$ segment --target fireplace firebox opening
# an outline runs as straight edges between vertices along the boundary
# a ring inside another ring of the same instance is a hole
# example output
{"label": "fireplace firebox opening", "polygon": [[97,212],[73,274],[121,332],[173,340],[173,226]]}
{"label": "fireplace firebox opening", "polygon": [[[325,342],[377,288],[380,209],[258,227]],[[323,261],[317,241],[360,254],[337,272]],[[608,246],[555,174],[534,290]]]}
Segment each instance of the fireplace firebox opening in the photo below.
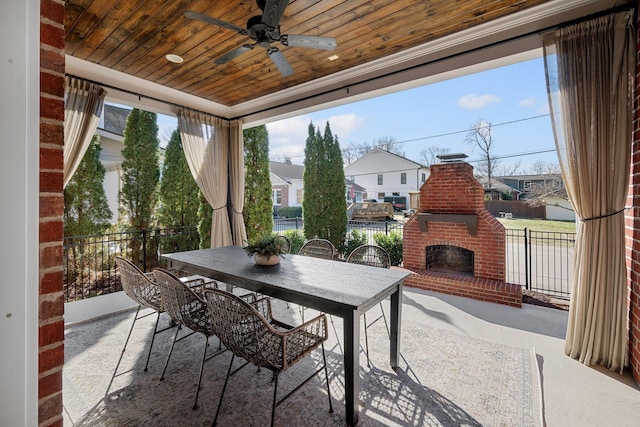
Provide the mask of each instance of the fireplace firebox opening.
{"label": "fireplace firebox opening", "polygon": [[474,252],[470,250],[461,247],[449,245],[432,245],[426,247],[426,269],[432,271],[461,274],[474,277]]}

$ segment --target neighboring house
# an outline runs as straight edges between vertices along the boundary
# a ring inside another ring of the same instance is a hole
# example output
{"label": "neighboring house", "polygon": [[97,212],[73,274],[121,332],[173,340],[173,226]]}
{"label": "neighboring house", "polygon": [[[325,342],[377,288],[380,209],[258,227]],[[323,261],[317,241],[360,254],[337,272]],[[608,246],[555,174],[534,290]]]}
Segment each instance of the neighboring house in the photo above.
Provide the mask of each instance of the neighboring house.
{"label": "neighboring house", "polygon": [[279,162],[270,161],[270,176],[272,188],[272,194],[275,213],[280,207],[287,206],[302,206],[303,194],[303,177],[304,167],[299,165],[295,165],[289,160],[283,163]]}
{"label": "neighboring house", "polygon": [[[270,161],[270,176],[272,187],[274,210],[276,213],[279,208],[287,206],[297,207],[302,205],[304,191],[303,188],[303,178],[304,166],[294,165],[290,161],[280,162]],[[360,185],[348,179],[345,179],[345,196],[348,204],[356,201],[361,202],[366,196],[366,189]]]}
{"label": "neighboring house", "polygon": [[363,193],[363,199],[371,199],[383,203],[385,198],[405,198],[407,208],[409,207],[410,193],[418,191],[429,175],[429,168],[406,158],[380,149],[375,148],[345,167],[345,176],[350,180],[367,189],[366,197]]}
{"label": "neighboring house", "polygon": [[506,184],[495,177],[492,177],[490,185],[487,176],[476,176],[476,178],[481,185],[483,185],[485,193],[485,200],[501,200],[505,199],[505,194],[507,199],[514,200],[519,200],[521,192],[518,190]]}
{"label": "neighboring house", "polygon": [[560,174],[537,174],[535,175],[524,175],[504,176],[492,177],[492,181],[499,181],[518,191],[520,195],[519,199],[525,199],[530,189],[536,186],[543,186],[558,189],[564,188],[562,177]]}
{"label": "neighboring house", "polygon": [[119,194],[121,186],[121,166],[123,159],[121,152],[123,148],[124,132],[128,116],[132,109],[129,109],[105,104],[103,110],[98,126],[97,132],[100,137],[100,142],[102,149],[100,156],[100,160],[105,169],[104,189],[110,209],[112,213],[111,223],[117,223],[119,216],[118,210],[119,206]]}

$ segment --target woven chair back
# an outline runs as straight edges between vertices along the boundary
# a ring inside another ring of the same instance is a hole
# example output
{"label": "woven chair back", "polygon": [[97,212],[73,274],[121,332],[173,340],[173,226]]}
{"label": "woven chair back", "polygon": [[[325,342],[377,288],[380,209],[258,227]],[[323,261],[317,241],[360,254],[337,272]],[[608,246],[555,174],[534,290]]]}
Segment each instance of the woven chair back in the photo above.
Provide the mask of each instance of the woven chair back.
{"label": "woven chair back", "polygon": [[178,323],[183,325],[194,331],[203,333],[208,336],[212,335],[212,330],[207,305],[205,301],[201,298],[187,285],[170,272],[164,269],[156,268],[153,273],[156,279],[160,292],[164,309],[170,317]]}
{"label": "woven chair back", "polygon": [[[237,296],[219,289],[205,290],[205,298],[208,304],[211,317],[212,328],[225,347],[236,355],[258,366],[276,370],[281,370],[283,366],[282,353],[282,339],[272,332],[275,332],[267,319],[255,308]],[[267,315],[270,316],[270,304],[268,298],[262,300],[269,305]]]}
{"label": "woven chair back", "polygon": [[275,238],[282,241],[284,245],[285,249],[287,253],[290,253],[291,249],[291,243],[290,239],[286,236],[282,235],[279,235]]}
{"label": "woven chair back", "polygon": [[335,255],[336,250],[333,244],[329,241],[325,239],[311,239],[305,243],[302,247],[299,252],[300,255],[308,256],[318,258],[329,259],[333,259]]}
{"label": "woven chair back", "polygon": [[142,306],[161,312],[163,311],[159,288],[155,282],[130,261],[120,256],[115,256],[115,263],[119,271],[122,287],[125,293],[132,299]]}
{"label": "woven chair back", "polygon": [[346,262],[384,268],[390,268],[391,264],[389,255],[385,249],[379,246],[373,245],[363,245],[356,248],[347,258]]}

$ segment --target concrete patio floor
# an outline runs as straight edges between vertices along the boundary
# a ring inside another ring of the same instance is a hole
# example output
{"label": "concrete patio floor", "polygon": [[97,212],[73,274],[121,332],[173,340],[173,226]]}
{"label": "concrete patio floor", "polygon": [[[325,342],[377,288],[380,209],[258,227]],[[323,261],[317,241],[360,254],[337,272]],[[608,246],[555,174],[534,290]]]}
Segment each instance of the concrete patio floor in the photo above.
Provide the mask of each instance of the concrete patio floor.
{"label": "concrete patio floor", "polygon": [[[542,385],[544,417],[547,426],[638,426],[640,418],[640,391],[630,375],[613,372],[601,367],[587,367],[564,355],[563,348],[568,312],[525,304],[519,309],[431,292],[405,288],[403,310],[403,321],[419,322],[430,327],[451,331],[471,337],[514,347],[535,348],[539,366]],[[83,389],[69,380],[79,373],[70,372],[65,364],[63,396],[65,407],[65,426],[70,426],[78,419],[78,415],[70,413],[67,407],[75,399],[82,399]],[[110,378],[111,368],[101,371],[98,367],[86,366],[87,371],[102,378]],[[160,369],[164,355],[156,359],[151,356],[156,370]],[[67,328],[67,340],[73,339],[72,326]],[[297,315],[297,310],[291,308],[286,311],[291,316]],[[361,354],[361,366],[366,364],[366,358]],[[278,310],[284,310],[284,305],[280,305]],[[84,387],[91,387],[91,380]],[[74,354],[68,354],[66,358],[74,357]],[[67,343],[67,349],[73,347]],[[428,349],[424,353],[428,358]],[[326,405],[325,401],[317,405]],[[124,342],[124,336],[119,341]]]}

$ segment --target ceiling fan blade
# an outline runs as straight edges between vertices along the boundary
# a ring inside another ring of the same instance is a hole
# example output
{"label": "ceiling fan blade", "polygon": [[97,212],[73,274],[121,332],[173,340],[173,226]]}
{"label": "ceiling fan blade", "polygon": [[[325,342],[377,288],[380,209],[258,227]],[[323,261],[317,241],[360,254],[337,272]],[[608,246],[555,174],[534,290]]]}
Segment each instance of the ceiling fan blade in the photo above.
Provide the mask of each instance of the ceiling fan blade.
{"label": "ceiling fan blade", "polygon": [[253,49],[254,46],[245,44],[224,54],[216,59],[213,63],[220,64],[225,64],[239,56],[245,52]]}
{"label": "ceiling fan blade", "polygon": [[280,21],[289,2],[289,0],[267,0],[263,13],[262,18],[262,23],[272,29],[276,29]]}
{"label": "ceiling fan blade", "polygon": [[232,30],[244,35],[247,35],[247,30],[243,28],[227,22],[209,16],[198,12],[192,11],[185,11],[184,16],[188,18],[198,20],[224,28]]}
{"label": "ceiling fan blade", "polygon": [[337,45],[335,38],[317,36],[299,35],[281,35],[280,42],[286,46],[293,46],[313,48],[321,49],[326,50],[333,50]]}
{"label": "ceiling fan blade", "polygon": [[284,77],[288,77],[294,73],[293,69],[287,60],[282,53],[276,47],[270,47],[267,52],[269,56],[276,66],[280,72]]}

